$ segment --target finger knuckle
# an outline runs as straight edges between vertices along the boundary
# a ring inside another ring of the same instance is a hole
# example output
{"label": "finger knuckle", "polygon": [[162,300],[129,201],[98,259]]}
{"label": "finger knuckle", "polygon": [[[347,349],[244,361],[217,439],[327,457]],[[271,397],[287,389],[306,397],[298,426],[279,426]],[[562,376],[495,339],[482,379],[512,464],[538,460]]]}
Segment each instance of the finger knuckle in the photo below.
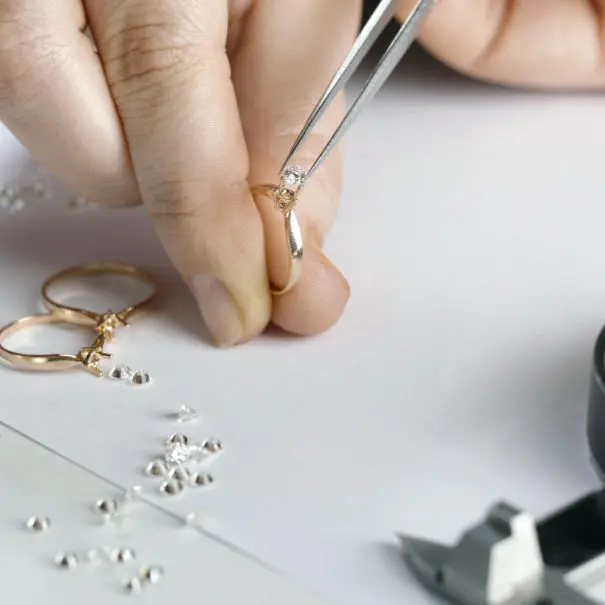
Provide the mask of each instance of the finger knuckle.
{"label": "finger knuckle", "polygon": [[61,49],[53,44],[44,20],[39,17],[17,9],[4,6],[0,2],[0,99],[11,100],[22,98],[31,88],[31,83],[44,75],[51,60],[61,56]]}
{"label": "finger knuckle", "polygon": [[103,55],[108,80],[117,93],[137,92],[144,88],[152,87],[160,81],[165,82],[166,78],[173,78],[186,73],[200,61],[201,54],[199,50],[202,34],[195,25],[186,19],[171,19],[154,9],[126,16],[115,32],[106,39]]}

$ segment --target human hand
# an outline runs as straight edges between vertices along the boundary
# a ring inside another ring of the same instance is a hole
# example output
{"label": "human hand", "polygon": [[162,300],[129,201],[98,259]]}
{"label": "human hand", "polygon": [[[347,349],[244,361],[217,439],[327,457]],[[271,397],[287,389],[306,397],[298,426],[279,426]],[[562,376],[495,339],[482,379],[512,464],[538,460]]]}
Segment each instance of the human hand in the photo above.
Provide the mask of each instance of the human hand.
{"label": "human hand", "polygon": [[[472,77],[507,85],[541,89],[597,89],[605,86],[605,23],[603,17],[605,6],[603,0],[580,0],[572,2],[564,0],[440,0],[439,4],[430,12],[422,27],[419,40],[430,53],[448,65]],[[417,0],[402,0],[401,19],[408,13]]]}
{"label": "human hand", "polygon": [[[354,39],[361,14],[361,0],[50,0],[0,0],[0,118],[45,166],[91,201],[115,207],[143,203],[172,262],[194,292],[209,330],[219,346],[244,342],[262,331],[270,320],[292,333],[313,334],[325,330],[340,317],[350,292],[344,277],[320,252],[334,218],[340,191],[340,160],[334,152],[306,187],[297,210],[305,240],[305,260],[299,284],[286,295],[272,299],[268,283],[284,283],[288,260],[281,216],[275,212],[269,200],[252,198],[249,185],[272,181],[302,124]],[[301,163],[317,154],[341,117],[344,103],[335,103],[306,145]],[[99,53],[83,31],[89,26]]]}

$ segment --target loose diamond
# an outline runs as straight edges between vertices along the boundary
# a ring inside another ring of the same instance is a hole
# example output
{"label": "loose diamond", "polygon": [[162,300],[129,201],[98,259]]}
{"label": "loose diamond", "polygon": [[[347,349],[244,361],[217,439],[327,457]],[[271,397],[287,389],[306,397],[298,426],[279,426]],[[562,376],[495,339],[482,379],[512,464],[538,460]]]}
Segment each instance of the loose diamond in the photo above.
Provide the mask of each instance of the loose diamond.
{"label": "loose diamond", "polygon": [[176,414],[178,422],[185,423],[190,422],[196,420],[198,417],[198,411],[194,408],[190,407],[186,405],[181,405],[177,410]]}
{"label": "loose diamond", "polygon": [[118,563],[127,563],[132,561],[136,558],[136,554],[133,549],[129,548],[121,548],[116,550],[111,553],[111,560]]}
{"label": "loose diamond", "polygon": [[291,191],[296,191],[302,184],[305,178],[306,174],[305,170],[301,167],[296,165],[292,165],[285,168],[282,176],[282,180],[283,186],[287,189]]}
{"label": "loose diamond", "polygon": [[189,439],[186,434],[180,433],[175,433],[170,435],[167,439],[165,445],[178,444],[186,446],[189,444]]}
{"label": "loose diamond", "polygon": [[161,460],[158,459],[153,461],[147,466],[146,473],[151,476],[156,476],[158,477],[166,475],[167,469],[165,463]]}
{"label": "loose diamond", "polygon": [[169,472],[169,478],[178,481],[183,482],[187,482],[191,477],[191,471],[187,468],[183,466],[178,466],[174,468]]}
{"label": "loose diamond", "polygon": [[173,496],[179,494],[183,491],[184,487],[182,482],[174,480],[164,481],[160,487],[160,492],[164,494]]}
{"label": "loose diamond", "polygon": [[99,499],[95,504],[96,510],[106,518],[108,519],[116,516],[118,512],[118,504],[116,500],[110,499]]}
{"label": "loose diamond", "polygon": [[216,454],[224,449],[223,443],[218,439],[214,438],[210,438],[205,441],[202,445],[203,450],[211,454]]}
{"label": "loose diamond", "polygon": [[134,373],[132,369],[126,366],[116,366],[109,371],[108,378],[117,381],[132,382],[133,380]]}
{"label": "loose diamond", "polygon": [[26,521],[26,526],[30,531],[35,532],[41,533],[46,531],[50,529],[51,523],[50,519],[47,517],[39,517],[35,516],[30,518]]}
{"label": "loose diamond", "polygon": [[132,376],[132,383],[135,385],[143,385],[148,384],[152,381],[152,377],[149,373],[137,371]]}
{"label": "loose diamond", "polygon": [[55,557],[55,561],[56,565],[62,568],[68,569],[72,569],[78,567],[79,560],[76,554],[72,552],[68,552],[64,553],[60,553]]}
{"label": "loose diamond", "polygon": [[192,485],[199,487],[205,487],[211,485],[214,481],[213,475],[206,473],[196,473],[192,479]]}
{"label": "loose diamond", "polygon": [[191,459],[191,450],[189,446],[178,443],[174,443],[167,445],[164,453],[164,457],[167,463],[171,465],[181,465],[187,462]]}
{"label": "loose diamond", "polygon": [[134,594],[139,594],[142,590],[142,582],[140,578],[134,577],[127,581],[125,585],[125,589],[127,593]]}
{"label": "loose diamond", "polygon": [[141,574],[145,581],[151,584],[157,584],[164,576],[164,569],[158,565],[154,565],[147,568],[143,569]]}

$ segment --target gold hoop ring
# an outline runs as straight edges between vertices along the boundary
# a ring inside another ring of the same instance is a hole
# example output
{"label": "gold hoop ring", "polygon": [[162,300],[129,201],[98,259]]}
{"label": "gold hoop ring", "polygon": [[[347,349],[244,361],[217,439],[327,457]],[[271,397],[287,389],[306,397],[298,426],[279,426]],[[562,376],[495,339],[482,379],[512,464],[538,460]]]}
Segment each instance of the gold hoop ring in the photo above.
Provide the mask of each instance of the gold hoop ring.
{"label": "gold hoop ring", "polygon": [[13,322],[0,329],[0,358],[14,365],[23,369],[41,371],[55,371],[64,370],[79,366],[100,377],[103,373],[99,367],[99,362],[104,358],[111,358],[110,354],[104,352],[105,338],[101,335],[97,335],[95,340],[91,346],[83,348],[75,355],[54,353],[48,354],[26,354],[13,351],[5,347],[2,343],[6,337],[27,328],[42,325],[62,323],[67,323],[57,315],[51,313],[25,317]]}
{"label": "gold hoop ring", "polygon": [[288,277],[285,284],[280,288],[271,287],[271,293],[276,296],[283,295],[294,287],[298,281],[302,272],[303,250],[303,243],[300,225],[293,208],[297,200],[295,195],[283,190],[283,187],[272,185],[259,185],[252,188],[253,194],[265,195],[273,201],[276,208],[283,214],[284,220],[284,226],[288,251]]}
{"label": "gold hoop ring", "polygon": [[[116,329],[120,326],[127,326],[131,320],[143,313],[150,304],[157,291],[157,284],[154,278],[146,272],[136,267],[114,262],[105,262],[101,263],[93,263],[64,270],[50,277],[42,286],[42,296],[45,308],[65,322],[85,326],[94,326],[98,333],[102,335],[108,340],[112,340]],[[109,273],[130,276],[151,286],[152,290],[150,295],[141,301],[118,312],[108,311],[104,313],[99,313],[88,310],[62,304],[52,298],[49,292],[52,286],[74,277]]]}

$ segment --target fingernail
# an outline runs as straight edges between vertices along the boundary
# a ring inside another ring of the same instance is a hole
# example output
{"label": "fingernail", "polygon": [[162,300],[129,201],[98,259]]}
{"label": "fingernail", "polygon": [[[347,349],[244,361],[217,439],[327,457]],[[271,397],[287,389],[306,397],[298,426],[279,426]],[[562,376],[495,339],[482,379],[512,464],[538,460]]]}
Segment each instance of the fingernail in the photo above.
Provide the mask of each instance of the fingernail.
{"label": "fingernail", "polygon": [[243,336],[243,326],[238,308],[233,297],[224,284],[214,276],[206,274],[200,274],[190,279],[190,285],[199,306],[205,324],[216,344],[220,346],[230,346],[236,344]]}

